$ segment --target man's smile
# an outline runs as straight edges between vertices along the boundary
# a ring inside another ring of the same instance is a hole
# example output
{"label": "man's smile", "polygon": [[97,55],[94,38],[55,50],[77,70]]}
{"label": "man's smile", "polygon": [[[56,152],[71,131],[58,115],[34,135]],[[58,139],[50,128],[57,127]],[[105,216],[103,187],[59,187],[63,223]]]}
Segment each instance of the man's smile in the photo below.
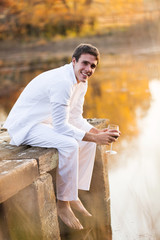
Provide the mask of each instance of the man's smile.
{"label": "man's smile", "polygon": [[82,75],[86,77],[88,77],[92,74],[89,73],[81,72]]}

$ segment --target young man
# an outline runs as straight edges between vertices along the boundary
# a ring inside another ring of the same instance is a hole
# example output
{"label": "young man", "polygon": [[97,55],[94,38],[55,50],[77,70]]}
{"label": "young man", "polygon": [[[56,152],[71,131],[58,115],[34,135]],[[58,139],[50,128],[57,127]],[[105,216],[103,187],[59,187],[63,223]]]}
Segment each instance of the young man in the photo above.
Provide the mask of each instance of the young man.
{"label": "young man", "polygon": [[17,146],[23,144],[34,146],[52,148],[57,148],[59,153],[59,164],[57,170],[56,182],[57,192],[57,211],[59,216],[66,225],[75,229],[82,229],[83,227],[72,211],[72,207],[86,216],[92,216],[85,208],[78,197],[78,189],[89,190],[95,157],[96,143],[107,145],[115,140],[115,136],[119,136],[119,132],[115,130],[98,130],[91,125],[82,117],[83,109],[84,97],[87,90],[87,83],[88,79],[94,72],[97,66],[99,59],[99,53],[97,48],[89,44],[80,44],[74,51],[72,58],[72,62],[59,68],[48,71],[41,74],[32,80],[26,87],[13,107],[5,123],[4,127],[8,129],[11,139],[10,143]]}

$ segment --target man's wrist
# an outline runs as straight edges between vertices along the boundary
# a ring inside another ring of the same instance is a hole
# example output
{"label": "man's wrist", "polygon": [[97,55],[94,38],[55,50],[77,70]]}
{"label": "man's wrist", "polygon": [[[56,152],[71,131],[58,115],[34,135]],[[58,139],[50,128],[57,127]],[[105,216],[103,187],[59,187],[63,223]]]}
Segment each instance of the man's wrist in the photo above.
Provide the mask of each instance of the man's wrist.
{"label": "man's wrist", "polygon": [[86,133],[83,138],[82,141],[96,142],[96,134],[91,132],[86,132]]}
{"label": "man's wrist", "polygon": [[98,134],[99,134],[100,130],[99,132],[99,129],[93,127],[93,128],[90,129],[89,133]]}

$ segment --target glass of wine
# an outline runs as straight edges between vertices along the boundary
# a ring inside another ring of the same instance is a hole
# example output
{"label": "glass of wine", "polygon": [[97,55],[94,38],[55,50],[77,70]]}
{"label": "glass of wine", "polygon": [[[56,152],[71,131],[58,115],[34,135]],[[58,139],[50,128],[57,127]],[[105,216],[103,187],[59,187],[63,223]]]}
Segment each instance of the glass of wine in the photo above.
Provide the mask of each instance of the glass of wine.
{"label": "glass of wine", "polygon": [[[114,124],[109,124],[108,127],[108,129],[112,129],[120,131],[119,130],[119,126]],[[113,154],[117,154],[117,152],[113,150],[112,149],[112,144],[114,143],[111,143],[110,150],[107,150],[106,153]],[[114,137],[117,138],[117,136]]]}

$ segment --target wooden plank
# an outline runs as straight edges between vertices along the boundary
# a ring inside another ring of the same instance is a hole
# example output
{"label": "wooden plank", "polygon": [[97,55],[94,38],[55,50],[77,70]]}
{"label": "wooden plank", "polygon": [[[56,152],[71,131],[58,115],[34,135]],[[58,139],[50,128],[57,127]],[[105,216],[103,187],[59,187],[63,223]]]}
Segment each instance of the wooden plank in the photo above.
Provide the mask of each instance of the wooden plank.
{"label": "wooden plank", "polygon": [[3,202],[9,198],[14,195],[22,189],[29,185],[39,176],[37,162],[35,159],[28,159],[22,160],[4,160],[0,161],[0,203]]}

